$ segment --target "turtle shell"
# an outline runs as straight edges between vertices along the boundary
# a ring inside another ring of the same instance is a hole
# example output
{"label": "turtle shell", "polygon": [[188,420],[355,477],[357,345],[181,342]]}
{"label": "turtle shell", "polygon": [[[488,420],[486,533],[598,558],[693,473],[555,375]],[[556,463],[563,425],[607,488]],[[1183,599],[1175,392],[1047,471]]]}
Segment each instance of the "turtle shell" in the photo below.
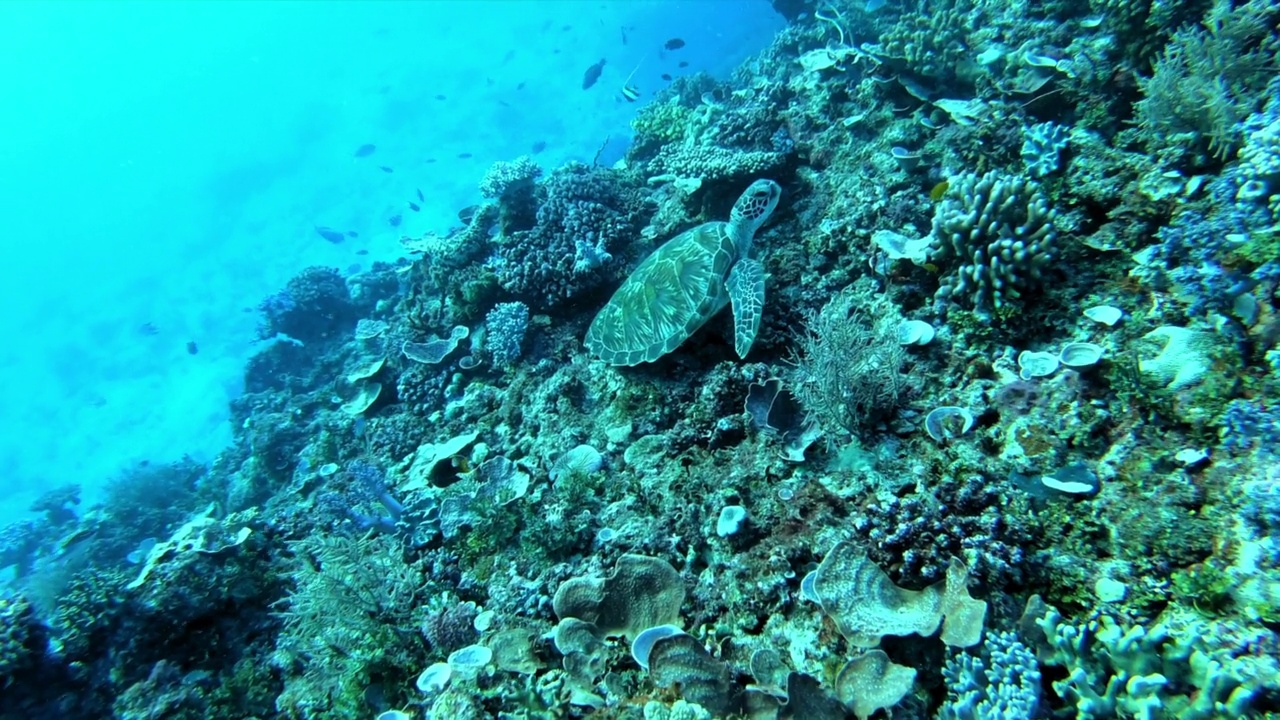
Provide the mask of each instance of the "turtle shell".
{"label": "turtle shell", "polygon": [[738,255],[728,222],[708,222],[681,233],[658,248],[634,270],[592,322],[584,340],[588,349],[610,365],[628,366],[654,361],[677,347],[727,304],[726,278]]}

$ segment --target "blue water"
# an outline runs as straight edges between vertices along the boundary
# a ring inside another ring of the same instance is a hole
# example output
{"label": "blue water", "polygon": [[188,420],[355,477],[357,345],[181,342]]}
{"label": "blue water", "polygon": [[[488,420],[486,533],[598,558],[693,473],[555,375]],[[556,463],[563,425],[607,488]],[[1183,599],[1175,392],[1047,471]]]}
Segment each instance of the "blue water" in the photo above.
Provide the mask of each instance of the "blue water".
{"label": "blue water", "polygon": [[[240,393],[244,363],[257,346],[258,303],[302,269],[317,264],[342,268],[400,256],[398,238],[455,225],[457,211],[479,200],[477,185],[487,167],[546,145],[536,159],[548,170],[569,160],[616,159],[625,151],[630,120],[640,105],[625,102],[619,93],[628,72],[645,99],[666,82],[659,77],[704,71],[721,76],[767,44],[784,23],[765,0],[596,2],[186,2],[0,3],[0,234],[7,273],[1,285],[0,525],[23,513],[34,496],[51,486],[79,482],[90,505],[103,481],[139,461],[166,462],[188,455],[207,461],[230,440],[226,404]],[[583,71],[602,58],[608,60],[598,85],[582,90]],[[313,229],[318,225],[359,234],[339,244],[327,243]],[[680,58],[660,50],[672,36],[686,40]],[[427,198],[418,214],[406,209],[420,188]],[[358,159],[355,150],[369,142],[377,151]]]}

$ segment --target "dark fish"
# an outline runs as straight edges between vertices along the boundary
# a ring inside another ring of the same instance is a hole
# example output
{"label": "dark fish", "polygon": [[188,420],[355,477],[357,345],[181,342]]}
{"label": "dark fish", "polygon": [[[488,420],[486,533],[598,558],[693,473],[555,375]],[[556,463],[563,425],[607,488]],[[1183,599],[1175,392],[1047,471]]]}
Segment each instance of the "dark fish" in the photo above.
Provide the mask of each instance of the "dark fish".
{"label": "dark fish", "polygon": [[461,153],[456,156],[460,159],[468,159],[473,157],[473,153],[465,152]]}
{"label": "dark fish", "polygon": [[356,252],[356,254],[361,256],[368,255],[369,250],[365,249],[361,249]]}
{"label": "dark fish", "polygon": [[186,346],[187,353],[191,355],[196,355],[199,351],[197,343],[194,341],[187,341]]}
{"label": "dark fish", "polygon": [[515,89],[518,91],[524,89],[525,85],[526,87],[526,82],[522,81],[517,85]]}
{"label": "dark fish", "polygon": [[402,219],[401,215],[397,214],[390,217],[388,221],[392,227],[397,227],[401,225]]}
{"label": "dark fish", "polygon": [[437,158],[428,158],[425,162],[428,164],[433,164],[437,162]]}
{"label": "dark fish", "polygon": [[541,140],[534,142],[531,149],[533,154],[537,154],[540,153],[546,149],[547,145],[546,141]]}
{"label": "dark fish", "polygon": [[458,212],[459,219],[465,224],[469,225],[479,209],[479,206],[473,205],[464,208]]}
{"label": "dark fish", "polygon": [[600,78],[604,67],[606,63],[606,59],[601,59],[599,62],[589,67],[585,72],[582,83],[582,89],[587,90],[594,86]]}
{"label": "dark fish", "polygon": [[565,25],[560,29],[564,32],[570,31],[573,27],[570,25]]}
{"label": "dark fish", "polygon": [[388,166],[379,166],[379,169],[386,173],[392,173],[394,172],[393,168],[392,168]]}
{"label": "dark fish", "polygon": [[347,267],[347,275],[355,275],[360,273],[362,269],[361,265],[357,263],[353,263]]}
{"label": "dark fish", "polygon": [[416,189],[416,191],[419,202],[421,202],[425,201],[425,198],[423,193],[420,189]]}
{"label": "dark fish", "polygon": [[365,144],[358,147],[354,153],[354,157],[361,158],[371,156],[375,151],[377,147],[373,144]]}
{"label": "dark fish", "polygon": [[668,74],[665,73],[661,75],[662,79],[669,82],[673,80],[672,76]]}
{"label": "dark fish", "polygon": [[677,50],[683,48],[686,44],[684,40],[678,37],[670,39],[664,44],[664,48],[668,50]]}
{"label": "dark fish", "polygon": [[357,231],[347,231],[347,236],[351,238],[355,238],[359,237],[359,235]]}
{"label": "dark fish", "polygon": [[139,332],[144,335],[151,336],[156,336],[159,332],[158,328],[151,322],[144,322],[139,328]]}
{"label": "dark fish", "polygon": [[315,230],[321,237],[330,242],[336,244],[342,243],[346,238],[344,233],[327,227],[319,226],[315,226]]}
{"label": "dark fish", "polygon": [[420,212],[420,206],[413,202],[408,202],[408,206],[412,211],[416,212]]}
{"label": "dark fish", "polygon": [[507,103],[509,102],[503,100],[499,100],[499,104],[503,106],[504,107],[511,107],[510,103]]}
{"label": "dark fish", "polygon": [[445,95],[443,94],[439,94],[435,95],[435,100],[443,101],[447,99]]}
{"label": "dark fish", "polygon": [[688,61],[681,61],[677,64],[679,68],[685,68],[689,66],[689,65]]}
{"label": "dark fish", "polygon": [[625,28],[620,28],[621,39],[623,45],[627,45],[628,40]]}

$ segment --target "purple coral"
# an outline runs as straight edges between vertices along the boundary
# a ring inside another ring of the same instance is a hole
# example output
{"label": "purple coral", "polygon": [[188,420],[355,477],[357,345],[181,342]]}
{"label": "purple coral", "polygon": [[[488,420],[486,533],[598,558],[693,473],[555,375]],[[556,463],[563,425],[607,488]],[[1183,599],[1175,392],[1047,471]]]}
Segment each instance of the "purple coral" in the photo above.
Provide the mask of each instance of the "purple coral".
{"label": "purple coral", "polygon": [[1025,550],[1035,536],[1023,515],[980,476],[971,476],[963,480],[946,479],[935,487],[932,493],[916,492],[909,496],[870,504],[853,525],[859,535],[868,541],[869,556],[882,567],[896,567],[900,582],[910,585],[928,584],[944,578],[950,557],[962,558],[974,577],[995,588],[1022,581],[1026,560]]}
{"label": "purple coral", "polygon": [[520,298],[533,308],[544,310],[553,308],[612,281],[622,268],[616,259],[643,227],[642,205],[636,188],[628,186],[623,174],[616,171],[573,164],[553,173],[540,189],[546,194],[540,201],[532,228],[512,231],[488,263],[504,289]]}
{"label": "purple coral", "polygon": [[264,317],[258,333],[265,339],[281,334],[306,343],[318,342],[333,337],[356,322],[354,306],[345,280],[337,269],[314,266],[305,269],[287,283],[285,290],[268,297],[258,306]]}

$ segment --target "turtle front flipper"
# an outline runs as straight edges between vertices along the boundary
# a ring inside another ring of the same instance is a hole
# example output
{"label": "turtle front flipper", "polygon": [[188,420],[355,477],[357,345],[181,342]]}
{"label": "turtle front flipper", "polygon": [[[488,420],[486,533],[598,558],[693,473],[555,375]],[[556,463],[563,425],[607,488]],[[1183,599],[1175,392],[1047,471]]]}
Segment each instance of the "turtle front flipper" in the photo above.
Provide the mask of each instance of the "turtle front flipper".
{"label": "turtle front flipper", "polygon": [[765,298],[765,273],[762,265],[757,260],[743,259],[736,263],[730,271],[727,280],[727,287],[732,305],[734,320],[735,349],[740,358],[745,359],[759,330]]}

